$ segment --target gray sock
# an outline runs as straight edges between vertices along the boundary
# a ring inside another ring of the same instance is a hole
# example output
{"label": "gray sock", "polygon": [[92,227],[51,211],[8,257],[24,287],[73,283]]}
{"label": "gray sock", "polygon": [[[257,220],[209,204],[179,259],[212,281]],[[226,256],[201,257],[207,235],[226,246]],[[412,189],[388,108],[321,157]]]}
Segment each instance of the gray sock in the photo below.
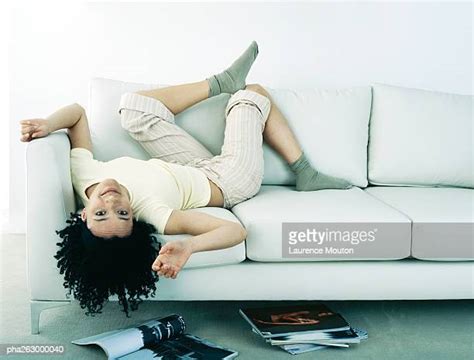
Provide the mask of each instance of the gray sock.
{"label": "gray sock", "polygon": [[296,175],[296,189],[299,191],[312,191],[326,189],[347,189],[352,187],[351,183],[343,179],[326,175],[315,170],[310,164],[304,153],[300,156],[301,157],[289,166]]}
{"label": "gray sock", "polygon": [[209,83],[209,97],[225,93],[233,94],[239,90],[244,89],[246,85],[246,78],[249,71],[258,54],[258,45],[254,40],[243,54],[233,62],[231,66],[222,72],[207,79]]}

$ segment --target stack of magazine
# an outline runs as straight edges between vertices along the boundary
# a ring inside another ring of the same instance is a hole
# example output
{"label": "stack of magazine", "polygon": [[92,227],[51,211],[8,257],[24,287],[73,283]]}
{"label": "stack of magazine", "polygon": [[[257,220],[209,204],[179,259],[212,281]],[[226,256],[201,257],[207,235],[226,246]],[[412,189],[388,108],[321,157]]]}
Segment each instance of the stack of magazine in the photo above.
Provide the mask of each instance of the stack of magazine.
{"label": "stack of magazine", "polygon": [[368,337],[367,331],[351,328],[344,318],[339,314],[334,312],[324,304],[314,304],[304,305],[240,309],[240,313],[252,327],[253,332],[259,335],[268,343],[279,347],[291,354],[298,354],[330,347],[347,347],[351,344],[355,344]]}
{"label": "stack of magazine", "polygon": [[153,319],[136,326],[118,330],[111,331],[85,338],[71,341],[73,344],[82,345],[89,345],[94,344],[100,346],[105,352],[109,360],[116,359],[124,360],[169,359],[232,359],[238,356],[238,352],[219,346],[211,342],[189,334],[185,334],[185,324],[184,320],[181,316],[174,314],[163,318]]}

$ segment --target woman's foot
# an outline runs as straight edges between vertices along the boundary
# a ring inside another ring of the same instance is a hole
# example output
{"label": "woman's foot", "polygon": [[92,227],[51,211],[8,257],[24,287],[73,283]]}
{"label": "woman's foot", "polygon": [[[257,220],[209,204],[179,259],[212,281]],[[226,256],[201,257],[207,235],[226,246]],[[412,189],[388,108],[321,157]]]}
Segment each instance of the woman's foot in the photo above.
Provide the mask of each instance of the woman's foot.
{"label": "woman's foot", "polygon": [[227,93],[232,94],[240,90],[245,88],[247,75],[258,54],[258,45],[254,40],[243,54],[233,62],[231,66],[222,72],[207,79],[209,83],[209,97],[218,95],[222,93]]}
{"label": "woman's foot", "polygon": [[313,191],[325,189],[348,189],[352,187],[352,184],[343,179],[323,174],[314,169],[309,162],[304,153],[303,153],[298,160],[291,164],[290,167],[296,176],[296,190],[301,191]]}
{"label": "woman's foot", "polygon": [[183,267],[191,255],[192,251],[190,242],[185,240],[178,240],[167,243],[161,249],[157,258],[153,264],[152,269],[157,272],[159,276],[164,276],[167,278],[171,278],[175,279],[178,273]]}

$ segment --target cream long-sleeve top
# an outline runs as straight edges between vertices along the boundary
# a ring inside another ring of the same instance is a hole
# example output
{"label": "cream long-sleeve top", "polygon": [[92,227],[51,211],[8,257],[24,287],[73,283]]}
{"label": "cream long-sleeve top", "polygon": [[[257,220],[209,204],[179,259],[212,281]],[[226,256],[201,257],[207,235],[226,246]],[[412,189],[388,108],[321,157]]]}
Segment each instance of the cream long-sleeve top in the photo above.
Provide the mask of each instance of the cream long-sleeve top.
{"label": "cream long-sleeve top", "polygon": [[94,159],[92,153],[84,148],[73,148],[70,153],[72,182],[75,190],[82,200],[86,207],[89,201],[85,191],[88,187],[109,178],[115,179],[129,191],[133,215],[136,219],[147,222],[155,226],[161,235],[174,208],[182,210],[205,206],[209,203],[211,192],[209,181],[204,173],[193,167],[169,163],[158,159],[142,160],[129,157],[122,157],[105,162]]}

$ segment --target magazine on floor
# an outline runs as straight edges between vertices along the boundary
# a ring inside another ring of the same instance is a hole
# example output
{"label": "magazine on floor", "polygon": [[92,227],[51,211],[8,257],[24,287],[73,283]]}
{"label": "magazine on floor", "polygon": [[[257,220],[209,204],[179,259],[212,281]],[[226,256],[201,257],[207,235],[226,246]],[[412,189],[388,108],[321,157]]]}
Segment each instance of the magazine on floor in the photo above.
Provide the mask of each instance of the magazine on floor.
{"label": "magazine on floor", "polygon": [[339,314],[333,311],[323,304],[314,303],[312,304],[292,306],[241,309],[240,313],[243,317],[252,327],[252,331],[260,336],[271,345],[279,347],[291,354],[298,354],[332,347],[347,348],[352,344],[358,344],[361,340],[369,338],[367,332],[360,329],[351,328],[345,319]]}
{"label": "magazine on floor", "polygon": [[314,334],[298,334],[274,337],[267,340],[271,345],[278,345],[300,343],[332,344],[349,343],[359,343],[360,339],[358,335],[352,327],[351,329],[342,331],[322,332]]}
{"label": "magazine on floor", "polygon": [[104,350],[109,360],[116,359],[122,360],[173,359],[232,359],[238,356],[238,352],[219,346],[211,342],[193,335],[185,334],[186,325],[182,316],[174,314],[163,318],[152,319],[136,326],[107,332],[92,336],[72,341],[73,344],[82,345],[98,345]]}
{"label": "magazine on floor", "polygon": [[346,321],[341,315],[334,312],[326,306],[322,304],[309,304],[307,305],[283,306],[239,309],[239,311],[243,318],[249,322],[253,329],[264,338],[271,338],[281,336],[300,334],[312,334],[322,332],[342,331],[351,329]]}
{"label": "magazine on floor", "polygon": [[[332,346],[345,347],[349,347],[349,344],[329,344],[323,345],[315,344],[299,343],[301,344],[278,345],[281,348],[291,354],[294,355],[322,349],[327,348]],[[368,334],[365,330],[353,328],[355,329],[351,329],[358,335],[359,340],[363,340],[368,339]]]}

